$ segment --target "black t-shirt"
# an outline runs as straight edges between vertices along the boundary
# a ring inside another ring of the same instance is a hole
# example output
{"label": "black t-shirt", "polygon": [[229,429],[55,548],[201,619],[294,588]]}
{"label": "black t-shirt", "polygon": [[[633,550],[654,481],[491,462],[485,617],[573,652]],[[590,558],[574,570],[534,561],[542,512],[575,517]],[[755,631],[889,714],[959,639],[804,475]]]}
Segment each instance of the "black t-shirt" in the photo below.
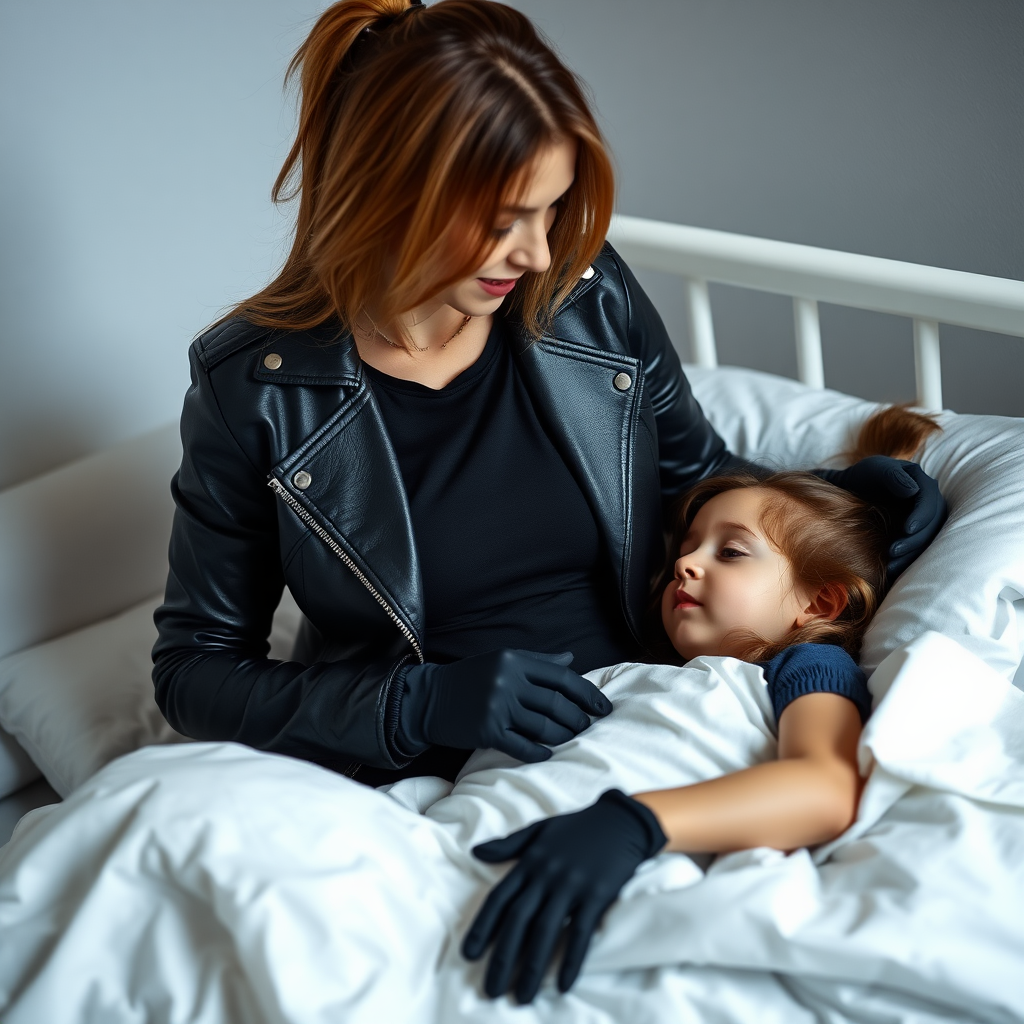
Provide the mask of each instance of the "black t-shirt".
{"label": "black t-shirt", "polygon": [[616,585],[595,517],[584,495],[540,421],[503,336],[505,327],[497,318],[480,359],[442,389],[436,390],[365,367],[395,451],[408,497],[424,588],[425,618],[424,655],[428,662],[444,663],[503,647],[550,652],[571,651],[575,656],[572,668],[580,673],[640,655],[621,613]]}

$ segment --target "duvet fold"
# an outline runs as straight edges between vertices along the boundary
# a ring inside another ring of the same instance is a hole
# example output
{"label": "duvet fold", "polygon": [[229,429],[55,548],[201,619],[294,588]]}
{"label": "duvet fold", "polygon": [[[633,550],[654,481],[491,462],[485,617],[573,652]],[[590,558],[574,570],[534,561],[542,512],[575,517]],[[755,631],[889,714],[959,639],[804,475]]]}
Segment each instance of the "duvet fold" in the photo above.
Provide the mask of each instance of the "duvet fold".
{"label": "duvet fold", "polygon": [[948,638],[929,633],[889,656],[871,681],[884,696],[861,738],[860,763],[868,779],[858,820],[841,838],[811,853],[750,850],[707,862],[665,853],[644,865],[606,916],[577,986],[564,998],[548,982],[529,1008],[481,996],[482,965],[463,961],[458,945],[479,904],[506,867],[485,865],[468,854],[471,846],[545,816],[582,807],[612,786],[629,792],[696,782],[775,757],[774,719],[760,668],[729,658],[699,658],[684,668],[624,664],[590,674],[616,708],[539,765],[520,765],[493,751],[476,752],[454,787],[437,780],[405,780],[382,793],[307,763],[226,743],[146,748],[110,764],[60,804],[32,811],[0,854],[0,1018],[7,1024],[162,1021],[213,1024],[505,1021],[600,1022],[1021,1021],[1024,1009],[1024,694]]}

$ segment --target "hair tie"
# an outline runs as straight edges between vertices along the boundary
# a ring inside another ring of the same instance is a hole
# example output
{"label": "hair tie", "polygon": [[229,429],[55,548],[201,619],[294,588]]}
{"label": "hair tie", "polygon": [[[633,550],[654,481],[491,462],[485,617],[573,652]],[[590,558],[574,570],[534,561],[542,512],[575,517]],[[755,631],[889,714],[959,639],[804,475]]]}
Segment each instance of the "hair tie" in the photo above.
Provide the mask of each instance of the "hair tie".
{"label": "hair tie", "polygon": [[426,5],[420,0],[410,0],[410,6],[396,13],[384,13],[373,23],[365,27],[360,33],[360,37],[375,36],[385,32],[400,21],[406,14],[415,9],[425,9]]}
{"label": "hair tie", "polygon": [[416,9],[426,10],[423,0],[410,0],[410,6],[397,13],[384,13],[375,21],[358,32],[343,59],[340,68],[343,73],[350,73],[363,63],[378,47],[384,34],[410,11]]}

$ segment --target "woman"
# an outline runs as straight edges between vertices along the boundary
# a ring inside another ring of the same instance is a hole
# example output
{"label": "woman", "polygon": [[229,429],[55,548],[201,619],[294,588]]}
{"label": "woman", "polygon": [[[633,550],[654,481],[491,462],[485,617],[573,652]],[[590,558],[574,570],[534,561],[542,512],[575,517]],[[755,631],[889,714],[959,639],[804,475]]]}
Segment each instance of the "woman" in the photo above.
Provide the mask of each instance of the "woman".
{"label": "woman", "polygon": [[[696,405],[657,312],[604,238],[614,201],[611,164],[579,84],[518,12],[488,0],[444,0],[427,8],[400,0],[344,0],[325,10],[291,64],[303,86],[298,136],[274,188],[275,199],[299,196],[294,246],[278,278],[196,341],[182,420],[183,463],[172,485],[176,504],[166,601],[157,613],[154,679],[159,704],[174,727],[194,738],[231,740],[320,762],[374,785],[409,774],[454,775],[472,748],[494,746],[522,760],[540,760],[611,707],[577,672],[643,656],[642,614],[650,580],[664,559],[662,510],[697,480],[738,465]],[[915,465],[890,461],[857,466],[835,481],[892,509],[901,525],[891,552],[893,571],[910,561],[938,529],[943,505],[934,484]],[[270,620],[286,583],[308,619],[291,663],[266,659]]]}

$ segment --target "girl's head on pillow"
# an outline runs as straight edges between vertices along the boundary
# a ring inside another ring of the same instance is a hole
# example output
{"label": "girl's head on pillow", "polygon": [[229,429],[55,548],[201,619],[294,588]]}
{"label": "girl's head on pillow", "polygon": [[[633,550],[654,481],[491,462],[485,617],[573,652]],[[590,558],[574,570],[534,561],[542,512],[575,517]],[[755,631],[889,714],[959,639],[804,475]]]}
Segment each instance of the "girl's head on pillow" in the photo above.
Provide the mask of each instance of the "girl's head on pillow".
{"label": "girl's head on pillow", "polygon": [[720,477],[703,482],[689,494],[681,512],[681,538],[671,580],[662,595],[662,621],[672,646],[687,660],[700,655],[727,655],[753,661],[767,660],[790,645],[806,642],[836,642],[856,657],[863,632],[878,603],[884,575],[885,525],[873,507],[809,473],[791,472],[760,478],[749,474]]}
{"label": "girl's head on pillow", "polygon": [[[661,597],[661,620],[671,645],[686,660],[702,655],[728,655],[751,661],[767,660],[791,645],[807,642],[833,643],[857,657],[863,635],[884,590],[888,526],[876,508],[807,472],[782,472],[764,476],[741,474],[706,479],[687,494],[679,514],[674,560],[670,564]],[[898,406],[878,412],[862,428],[854,458],[878,453],[908,459],[937,426],[932,419]]]}

